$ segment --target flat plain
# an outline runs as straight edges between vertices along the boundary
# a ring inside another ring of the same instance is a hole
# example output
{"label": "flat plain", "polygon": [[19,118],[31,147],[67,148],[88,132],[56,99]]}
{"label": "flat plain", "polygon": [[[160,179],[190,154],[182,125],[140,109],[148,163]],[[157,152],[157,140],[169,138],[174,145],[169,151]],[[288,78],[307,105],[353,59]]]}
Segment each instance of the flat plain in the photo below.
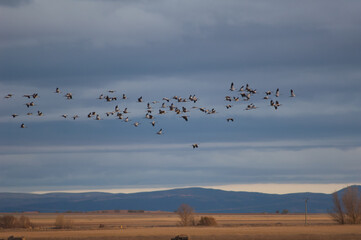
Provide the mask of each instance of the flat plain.
{"label": "flat plain", "polygon": [[[192,240],[218,239],[229,240],[237,239],[256,240],[260,239],[279,240],[293,239],[297,240],[306,239],[314,240],[327,239],[340,239],[344,240],[353,239],[361,239],[361,225],[336,225],[327,214],[309,214],[307,218],[307,225],[305,225],[305,216],[302,214],[196,214],[194,218],[198,219],[202,216],[211,216],[215,218],[218,224],[217,226],[207,227],[196,226],[188,227],[182,227],[178,225],[179,217],[173,213],[155,212],[149,213],[145,213],[64,213],[65,219],[71,220],[73,223],[72,229],[54,229],[55,220],[58,214],[52,213],[33,213],[23,214],[30,218],[31,222],[35,224],[34,229],[0,229],[0,239],[5,239],[11,235],[19,237],[24,236],[28,240],[48,239],[59,240],[71,239],[88,240],[103,239],[107,240],[124,239],[138,240],[141,239],[170,239],[176,235],[185,234],[189,236]],[[10,214],[19,217],[21,214]]]}

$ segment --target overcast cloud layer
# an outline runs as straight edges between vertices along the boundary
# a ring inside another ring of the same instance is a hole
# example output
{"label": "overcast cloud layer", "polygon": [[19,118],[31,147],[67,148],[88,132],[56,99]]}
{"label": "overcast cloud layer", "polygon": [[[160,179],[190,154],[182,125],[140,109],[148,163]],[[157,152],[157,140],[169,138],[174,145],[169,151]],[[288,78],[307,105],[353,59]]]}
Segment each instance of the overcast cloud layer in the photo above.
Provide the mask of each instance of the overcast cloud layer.
{"label": "overcast cloud layer", "polygon": [[[28,0],[6,1],[2,0],[0,7],[0,191],[50,191],[66,189],[137,188],[199,186],[258,183],[305,183],[309,184],[332,183],[361,183],[361,94],[361,27],[361,1],[211,1],[207,0],[179,1],[48,1]],[[158,113],[163,97],[181,96],[186,98],[194,93],[200,100],[196,103],[173,103],[179,107],[190,109],[188,123],[173,112],[161,117]],[[258,92],[248,101],[232,102],[233,107],[227,110],[225,96],[238,94],[229,90],[232,81],[237,89],[247,83]],[[112,111],[117,104],[122,111],[127,106],[131,121],[126,123],[113,117],[106,117],[105,112]],[[156,127],[152,127],[149,120],[144,118],[147,102],[160,101],[153,105]],[[277,111],[263,98],[267,90],[273,91],[272,98],[282,104]],[[118,100],[110,103],[97,99],[101,93],[117,96]],[[192,106],[216,109],[216,114],[207,115]],[[96,121],[85,116],[92,111],[99,113],[102,120]],[[78,120],[62,119],[61,114],[80,115]],[[32,100],[21,96],[39,92],[39,98]],[[259,108],[249,111],[244,109],[252,102]],[[73,94],[73,100],[67,100],[64,96],[68,91]],[[35,106],[28,109],[25,104],[34,100]],[[290,89],[295,89],[296,98],[290,98]],[[280,88],[280,97],[276,99],[273,92]],[[124,92],[128,96],[128,100],[119,100]],[[37,109],[44,113],[43,117],[36,117]],[[144,103],[136,103],[139,96],[144,98]],[[194,143],[199,143],[199,149],[191,149]],[[164,134],[159,136],[155,133],[161,128]],[[60,88],[61,94],[54,93],[56,87]],[[140,122],[139,128],[132,125],[136,121]],[[226,122],[229,117],[234,118],[234,122]],[[20,129],[21,122],[28,128]],[[117,90],[113,95],[107,90]],[[15,96],[4,98],[9,93]],[[25,115],[30,111],[34,116]]]}

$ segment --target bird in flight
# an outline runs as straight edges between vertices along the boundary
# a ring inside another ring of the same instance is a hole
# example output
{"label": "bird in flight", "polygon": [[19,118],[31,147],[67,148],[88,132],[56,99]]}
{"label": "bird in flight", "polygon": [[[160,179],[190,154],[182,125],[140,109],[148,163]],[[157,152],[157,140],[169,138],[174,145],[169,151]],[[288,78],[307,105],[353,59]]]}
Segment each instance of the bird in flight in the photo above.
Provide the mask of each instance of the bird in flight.
{"label": "bird in flight", "polygon": [[64,96],[69,100],[73,98],[72,93],[68,93]]}
{"label": "bird in flight", "polygon": [[258,108],[252,103],[248,105],[247,106],[246,110],[250,110]]}
{"label": "bird in flight", "polygon": [[[124,111],[120,110],[120,104],[115,106],[112,111],[104,112],[108,118],[109,117],[116,115],[115,119],[121,119],[125,122],[131,121],[133,126],[137,127],[149,118],[149,122],[154,127],[156,123],[154,119],[158,119],[158,115],[154,117],[156,110],[154,109],[159,109],[159,115],[170,115],[174,114],[188,122],[192,114],[187,112],[191,112],[195,109],[198,109],[208,115],[218,113],[214,108],[209,108],[197,106],[189,106],[190,103],[196,105],[198,99],[195,94],[190,94],[189,97],[184,97],[177,95],[173,95],[173,97],[163,97],[147,103],[145,109],[145,120],[132,121],[125,114],[129,114],[127,106],[125,106]],[[256,89],[247,84],[236,91],[234,82],[232,82],[228,91],[228,96],[225,96],[225,101],[229,102],[226,106],[227,111],[237,110],[238,106],[242,106],[243,101],[253,100],[257,94]],[[282,101],[282,97],[280,98],[280,91],[278,87],[275,92],[267,91],[263,92],[266,94],[259,98],[268,100],[270,100],[270,106],[274,107],[274,109],[278,109],[281,105],[278,100]],[[117,101],[117,97],[113,96],[109,96],[105,93],[100,95],[97,99],[103,99],[108,102]],[[101,120],[100,115],[95,112],[91,112],[87,115],[88,119]],[[19,95],[31,99],[31,98],[35,99],[39,97],[38,93],[32,93],[34,94]],[[258,108],[253,103],[246,105],[245,110],[250,110]],[[8,93],[4,98],[16,98],[18,95],[17,93],[13,94]],[[38,105],[38,103],[31,102],[25,104],[27,108]],[[64,95],[67,99],[73,99],[72,93],[69,92]],[[163,129],[161,128],[155,133],[158,135],[163,135]],[[294,97],[296,96],[293,89],[290,89],[290,97]],[[227,122],[235,122],[233,117],[226,118]],[[143,103],[143,97],[136,98],[138,103]],[[116,92],[116,90],[107,90],[109,95]],[[196,143],[192,145],[193,149],[197,148],[200,146]],[[60,89],[56,86],[55,93],[61,93]],[[123,100],[128,99],[124,93],[121,95]],[[38,110],[37,115],[39,116],[43,116],[42,112]],[[69,117],[67,114],[60,115],[65,119]],[[79,118],[79,115],[75,115],[70,118],[76,119]],[[15,118],[20,115],[14,113],[11,116]],[[21,128],[25,128],[25,124],[21,123]],[[133,111],[139,113],[138,108]],[[277,101],[271,99],[276,97]],[[161,121],[156,124],[160,126]],[[26,115],[33,115],[30,112]],[[176,104],[178,104],[183,104],[180,106]],[[163,116],[159,116],[160,119]],[[234,126],[233,124],[229,126]]]}
{"label": "bird in flight", "polygon": [[32,102],[24,104],[29,108],[31,106],[35,106],[34,102]]}
{"label": "bird in flight", "polygon": [[188,121],[188,116],[184,115],[185,116],[180,116],[186,121]]}
{"label": "bird in flight", "polygon": [[291,96],[290,94],[290,97],[295,97],[296,96],[293,89],[291,89],[290,92]]}
{"label": "bird in flight", "polygon": [[234,83],[232,82],[230,87],[230,91],[235,91]]}

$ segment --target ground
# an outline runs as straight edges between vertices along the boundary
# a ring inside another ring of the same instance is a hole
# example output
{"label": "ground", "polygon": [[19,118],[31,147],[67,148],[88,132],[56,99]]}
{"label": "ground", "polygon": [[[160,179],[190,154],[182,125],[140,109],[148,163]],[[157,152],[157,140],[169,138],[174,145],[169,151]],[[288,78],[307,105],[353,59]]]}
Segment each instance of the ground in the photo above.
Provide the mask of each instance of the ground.
{"label": "ground", "polygon": [[[73,221],[73,228],[66,230],[54,229],[54,225],[57,214],[34,213],[26,214],[36,226],[32,229],[4,229],[0,230],[0,239],[8,237],[12,235],[17,236],[24,236],[27,240],[48,239],[58,240],[73,239],[85,240],[88,239],[103,239],[107,240],[124,239],[161,239],[168,240],[177,235],[184,234],[190,236],[192,240],[214,239],[231,240],[235,239],[256,240],[260,239],[275,240],[284,240],[288,239],[299,240],[308,239],[312,240],[331,239],[340,239],[344,240],[353,239],[357,240],[361,239],[361,225],[336,225],[327,214],[309,214],[307,219],[309,224],[305,225],[305,215],[299,214],[196,214],[196,220],[203,216],[212,216],[218,221],[218,226],[214,227],[182,227],[178,226],[178,216],[173,213],[151,213],[68,213],[64,214],[65,218]],[[14,214],[13,215],[19,216],[22,214]]]}

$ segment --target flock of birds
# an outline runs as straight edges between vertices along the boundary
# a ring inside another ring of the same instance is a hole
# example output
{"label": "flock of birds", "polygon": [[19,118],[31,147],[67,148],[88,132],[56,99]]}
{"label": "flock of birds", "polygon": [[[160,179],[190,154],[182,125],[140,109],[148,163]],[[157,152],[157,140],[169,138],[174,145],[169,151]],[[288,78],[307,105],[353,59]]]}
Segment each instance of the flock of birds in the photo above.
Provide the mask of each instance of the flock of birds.
{"label": "flock of birds", "polygon": [[[154,109],[160,101],[154,101],[146,103],[146,109],[145,118],[150,120],[151,125],[155,127],[156,123],[155,118],[155,114],[160,115],[164,115],[168,112],[173,112],[178,115],[188,123],[190,117],[189,114],[190,110],[185,106],[178,107],[176,104],[181,104],[186,105],[183,103],[191,102],[195,104],[199,99],[194,95],[189,95],[189,97],[185,98],[177,96],[170,97],[162,97],[159,109]],[[226,103],[225,108],[228,109],[232,108],[234,104],[240,101],[249,102],[251,101],[253,95],[257,94],[257,90],[250,87],[249,84],[240,87],[239,89],[235,87],[234,83],[232,82],[229,89],[230,94],[224,97]],[[280,95],[280,91],[278,87],[274,92],[269,90],[264,92],[264,100],[269,102],[269,106],[277,110],[281,105],[278,99]],[[106,117],[114,116],[118,119],[122,120],[126,123],[131,121],[127,115],[129,112],[128,108],[120,109],[119,104],[114,107],[114,110],[105,113]],[[115,90],[108,90],[106,94],[101,94],[97,99],[106,101],[107,102],[111,102],[121,100],[127,100],[128,98],[124,93],[120,97],[114,96],[116,92]],[[30,100],[24,104],[28,110],[36,106],[35,101],[39,96],[38,93],[28,94],[22,96]],[[214,109],[216,108],[209,109],[202,107],[193,106],[192,109],[197,109],[206,114],[214,114],[218,112]],[[99,113],[92,111],[87,114],[88,119],[103,120]],[[68,114],[63,114],[59,116],[65,119],[70,118],[74,120],[78,119],[79,115],[68,116]],[[258,108],[255,104],[249,103],[244,110],[253,110]],[[69,92],[62,95],[68,100],[73,100],[73,94]],[[14,97],[14,94],[8,94],[3,98],[9,99]],[[143,98],[141,95],[137,100],[138,104],[144,102]],[[158,135],[163,135],[163,129],[161,128],[155,133]],[[38,109],[36,115],[41,117],[45,115]],[[63,92],[57,87],[54,92],[56,94],[60,94]],[[296,97],[292,88],[290,91],[290,97]],[[229,117],[225,119],[228,122],[233,122],[234,118]],[[132,124],[136,127],[140,126],[140,122],[136,121]],[[191,145],[194,149],[199,147],[198,142]],[[20,128],[28,128],[25,124],[21,123]],[[20,115],[13,113],[11,118],[15,118]],[[35,115],[32,111],[25,114],[28,115]],[[272,99],[273,96],[275,100]]]}

